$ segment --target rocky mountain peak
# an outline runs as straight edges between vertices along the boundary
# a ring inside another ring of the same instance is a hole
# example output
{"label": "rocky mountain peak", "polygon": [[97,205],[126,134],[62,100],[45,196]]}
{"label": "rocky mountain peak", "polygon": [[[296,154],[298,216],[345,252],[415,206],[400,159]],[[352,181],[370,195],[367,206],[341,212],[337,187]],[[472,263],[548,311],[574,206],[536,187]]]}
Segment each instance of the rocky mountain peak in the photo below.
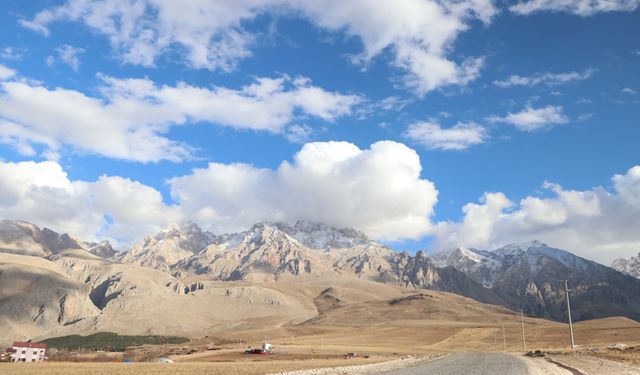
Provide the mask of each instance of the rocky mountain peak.
{"label": "rocky mountain peak", "polygon": [[616,270],[625,274],[638,278],[640,278],[640,252],[635,256],[633,256],[628,259],[620,258],[616,259],[612,262],[611,267]]}
{"label": "rocky mountain peak", "polygon": [[271,224],[277,228],[290,236],[294,238],[307,247],[312,249],[325,250],[332,248],[345,248],[368,244],[372,242],[363,232],[350,228],[338,228],[324,224],[304,221],[298,221],[294,224],[278,223]]}

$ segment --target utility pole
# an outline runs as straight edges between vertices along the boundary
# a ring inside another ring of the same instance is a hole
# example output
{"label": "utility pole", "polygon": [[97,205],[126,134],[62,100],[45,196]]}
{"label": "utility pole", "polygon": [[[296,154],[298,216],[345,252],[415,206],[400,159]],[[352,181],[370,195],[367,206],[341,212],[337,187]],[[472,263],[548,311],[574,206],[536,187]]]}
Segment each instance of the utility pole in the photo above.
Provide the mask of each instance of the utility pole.
{"label": "utility pole", "polygon": [[361,345],[362,343],[362,356],[364,356],[364,337],[360,340],[362,340]]}
{"label": "utility pole", "polygon": [[526,350],[526,343],[525,332],[524,319],[523,312],[522,308],[520,312],[521,314],[521,318],[522,334],[523,350],[527,351]]}
{"label": "utility pole", "polygon": [[507,348],[506,350],[506,344],[505,327],[503,322],[502,324],[502,328],[503,344],[503,348],[506,353]]}
{"label": "utility pole", "polygon": [[571,341],[571,349],[574,350],[575,346],[572,324],[572,322],[571,311],[569,293],[570,291],[568,287],[568,280],[565,280],[565,288],[567,304],[567,308],[569,324]]}
{"label": "utility pole", "polygon": [[494,348],[497,352],[498,348],[497,339],[497,334],[498,330],[496,330],[498,329],[494,330]]}

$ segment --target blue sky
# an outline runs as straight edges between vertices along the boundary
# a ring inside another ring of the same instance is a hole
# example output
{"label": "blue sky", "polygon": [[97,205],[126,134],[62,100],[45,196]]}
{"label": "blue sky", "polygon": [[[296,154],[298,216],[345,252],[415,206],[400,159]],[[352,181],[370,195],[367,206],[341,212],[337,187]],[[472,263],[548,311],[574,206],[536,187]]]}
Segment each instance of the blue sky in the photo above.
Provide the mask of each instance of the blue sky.
{"label": "blue sky", "polygon": [[[586,8],[576,1],[479,2],[437,3],[425,0],[397,2],[390,12],[384,3],[352,2],[347,7],[330,1],[318,7],[294,1],[242,1],[233,6],[207,1],[178,11],[164,8],[164,2],[139,0],[121,16],[115,1],[80,1],[6,2],[0,14],[0,64],[6,71],[0,95],[0,160],[23,188],[18,191],[0,190],[7,197],[0,213],[92,237],[106,237],[124,246],[174,220],[193,220],[215,232],[246,227],[253,220],[284,219],[318,219],[336,225],[352,225],[403,250],[463,245],[485,247],[539,238],[601,261],[640,251],[640,240],[616,214],[622,206],[626,216],[638,220],[640,189],[638,141],[640,137],[640,14],[638,1],[596,1]],[[276,173],[283,160],[293,164],[302,180],[312,166],[294,160],[306,143],[331,141],[347,142],[369,157],[346,175],[344,163],[355,150],[324,150],[330,155],[349,155],[330,161],[339,171],[303,189]],[[73,203],[42,212],[30,186],[34,185]],[[346,211],[325,212],[331,193],[360,204]],[[263,77],[283,96],[270,92],[259,98],[246,92]],[[274,192],[292,197],[309,194],[292,206],[309,204],[307,212],[281,206]],[[351,189],[344,193],[350,177],[377,184],[381,191]],[[409,160],[417,152],[419,177],[412,177],[416,162],[385,163],[378,160]],[[117,196],[123,200],[114,208],[93,203]],[[384,140],[395,141],[394,147],[374,151],[372,145]],[[262,106],[240,109],[248,95]],[[237,181],[239,164],[252,168]],[[37,174],[51,174],[51,180],[35,182]],[[90,218],[68,212],[95,210]],[[229,167],[223,176],[209,164]],[[100,179],[111,187],[94,191]],[[491,211],[491,197],[502,197]],[[607,232],[600,237],[590,233],[595,229]],[[160,200],[143,201],[158,192]],[[393,177],[406,166],[409,174]]]}

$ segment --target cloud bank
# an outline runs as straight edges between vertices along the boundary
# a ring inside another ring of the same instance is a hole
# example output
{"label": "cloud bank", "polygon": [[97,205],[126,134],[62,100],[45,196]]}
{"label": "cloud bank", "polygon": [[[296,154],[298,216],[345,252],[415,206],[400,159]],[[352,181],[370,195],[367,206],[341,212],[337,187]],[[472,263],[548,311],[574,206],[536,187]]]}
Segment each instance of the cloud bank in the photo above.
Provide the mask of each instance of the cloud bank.
{"label": "cloud bank", "polygon": [[640,214],[640,166],[633,166],[625,174],[612,176],[612,191],[599,186],[583,191],[566,189],[559,185],[547,182],[542,187],[552,195],[547,198],[528,196],[515,203],[499,192],[486,193],[478,203],[469,203],[463,207],[464,216],[460,222],[445,222],[437,223],[433,233],[437,240],[435,247],[465,246],[483,248],[492,248],[513,242],[523,242],[537,239],[554,246],[572,251],[579,255],[608,264],[614,258],[632,256],[640,250],[640,234],[637,225]]}
{"label": "cloud bank", "polygon": [[0,162],[0,217],[22,219],[61,231],[67,231],[87,239],[109,239],[124,247],[175,222],[191,220],[216,233],[242,230],[259,221],[284,221],[307,220],[324,222],[333,226],[358,228],[377,240],[401,240],[433,237],[432,250],[460,246],[491,248],[514,242],[523,242],[537,239],[585,257],[607,263],[615,257],[634,255],[640,248],[640,233],[635,224],[640,216],[640,166],[633,166],[626,173],[612,176],[612,188],[596,187],[582,191],[569,189],[545,181],[543,195],[531,195],[514,202],[501,192],[486,192],[478,203],[468,203],[463,208],[463,217],[458,221],[433,222],[438,193],[434,183],[420,177],[422,165],[416,152],[398,142],[380,141],[363,150],[348,142],[322,142],[305,144],[291,161],[283,161],[277,169],[257,168],[251,165],[211,163],[188,174],[167,180],[174,203],[167,203],[156,189],[133,180],[117,176],[102,176],[94,181],[71,180],[57,162]]}

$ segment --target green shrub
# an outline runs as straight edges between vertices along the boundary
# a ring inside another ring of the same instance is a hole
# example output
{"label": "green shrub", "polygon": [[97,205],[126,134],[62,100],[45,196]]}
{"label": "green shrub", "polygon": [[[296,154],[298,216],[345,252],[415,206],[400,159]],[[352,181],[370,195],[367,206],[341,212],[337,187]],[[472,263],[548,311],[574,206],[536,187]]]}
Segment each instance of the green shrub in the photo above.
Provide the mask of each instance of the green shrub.
{"label": "green shrub", "polygon": [[169,344],[178,344],[190,341],[187,338],[175,336],[158,336],[154,335],[138,336],[129,336],[108,332],[103,332],[87,336],[73,335],[51,338],[41,341],[51,348],[71,350],[80,349],[100,350],[111,351],[125,351],[128,347],[138,346],[146,344],[160,345]]}

